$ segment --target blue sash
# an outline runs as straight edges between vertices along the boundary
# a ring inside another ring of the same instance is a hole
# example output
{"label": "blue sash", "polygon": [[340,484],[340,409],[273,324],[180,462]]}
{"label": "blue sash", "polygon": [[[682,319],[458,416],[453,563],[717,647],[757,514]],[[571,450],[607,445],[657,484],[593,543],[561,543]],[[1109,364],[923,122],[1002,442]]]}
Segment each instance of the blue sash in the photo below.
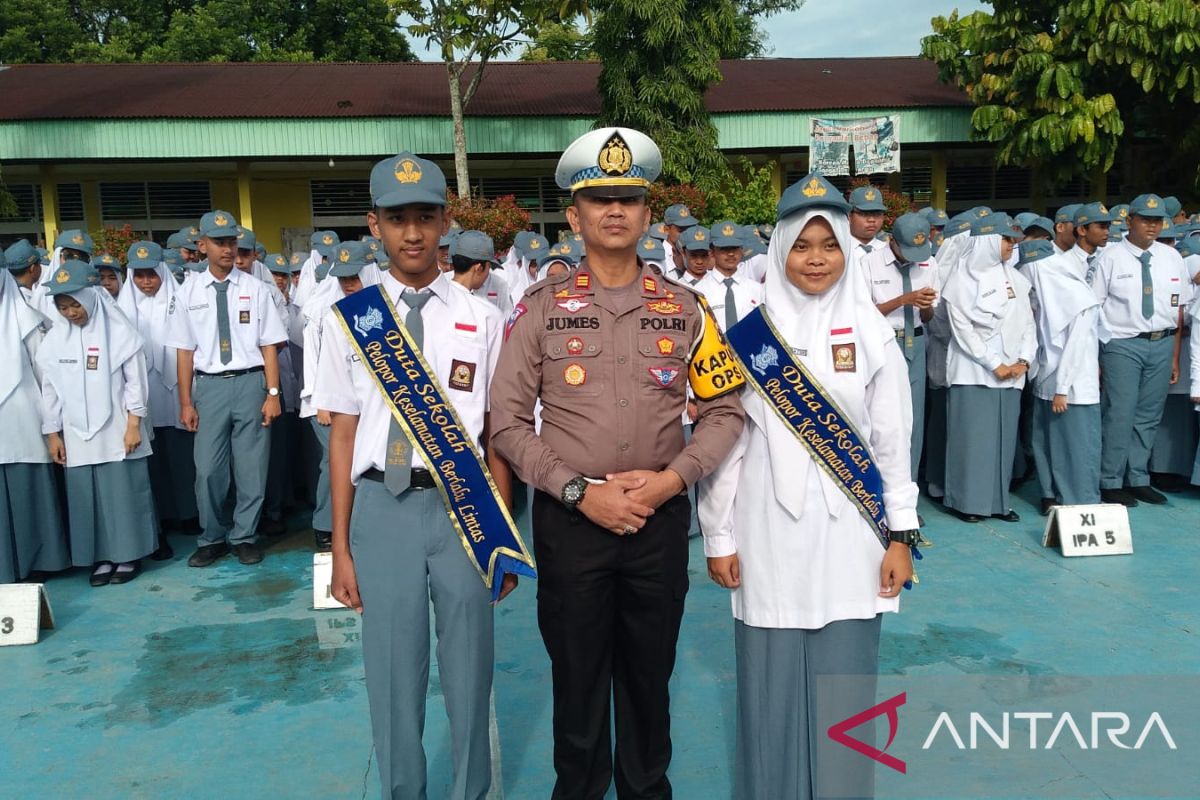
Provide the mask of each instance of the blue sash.
{"label": "blue sash", "polygon": [[382,393],[390,411],[428,467],[440,491],[452,523],[469,558],[496,601],[505,572],[537,578],[534,562],[498,492],[487,468],[433,372],[397,316],[394,306],[380,286],[365,288],[337,302],[332,308],[358,355]]}
{"label": "blue sash", "polygon": [[[752,387],[795,435],[813,459],[835,482],[870,526],[885,549],[890,545],[884,509],[882,476],[874,462],[868,445],[855,427],[820,384],[793,355],[771,323],[763,306],[758,306],[725,334]],[[914,546],[913,557],[920,560],[920,552]]]}

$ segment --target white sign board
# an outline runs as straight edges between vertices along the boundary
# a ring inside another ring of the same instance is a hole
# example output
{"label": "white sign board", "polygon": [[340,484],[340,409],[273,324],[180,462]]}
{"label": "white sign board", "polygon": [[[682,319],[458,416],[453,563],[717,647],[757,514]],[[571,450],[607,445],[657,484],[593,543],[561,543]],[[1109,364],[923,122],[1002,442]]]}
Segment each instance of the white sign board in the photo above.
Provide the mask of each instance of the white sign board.
{"label": "white sign board", "polygon": [[313,555],[313,608],[319,610],[345,608],[347,607],[331,595],[332,554],[328,552],[320,552]]}
{"label": "white sign board", "polygon": [[42,584],[0,584],[0,646],[12,645],[35,644],[39,639],[41,629],[54,629],[53,615]]}
{"label": "white sign board", "polygon": [[1043,536],[1043,547],[1060,547],[1063,557],[1133,554],[1133,547],[1127,507],[1118,504],[1056,506],[1051,510]]}

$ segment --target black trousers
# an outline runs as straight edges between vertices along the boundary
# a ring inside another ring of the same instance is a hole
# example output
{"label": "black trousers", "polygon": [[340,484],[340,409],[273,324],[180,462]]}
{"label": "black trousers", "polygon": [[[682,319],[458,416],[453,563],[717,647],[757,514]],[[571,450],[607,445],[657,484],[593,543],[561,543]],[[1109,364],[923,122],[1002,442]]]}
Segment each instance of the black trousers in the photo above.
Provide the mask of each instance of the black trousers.
{"label": "black trousers", "polygon": [[[537,596],[539,627],[552,664],[554,759],[557,780],[552,796],[556,800],[601,800],[614,776],[619,799],[624,800],[673,797],[666,774],[671,758],[669,688],[688,583],[688,535],[691,507],[686,494],[667,501],[637,534],[621,537],[607,531],[540,491],[535,494],[532,518],[535,554],[539,572]],[[616,714],[615,760],[611,747],[610,702]]]}

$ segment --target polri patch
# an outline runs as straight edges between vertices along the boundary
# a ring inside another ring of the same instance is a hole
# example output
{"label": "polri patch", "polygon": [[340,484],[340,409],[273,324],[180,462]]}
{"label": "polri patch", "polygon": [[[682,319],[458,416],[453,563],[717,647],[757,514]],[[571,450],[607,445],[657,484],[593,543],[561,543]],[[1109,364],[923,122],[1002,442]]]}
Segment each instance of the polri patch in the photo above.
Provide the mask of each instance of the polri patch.
{"label": "polri patch", "polygon": [[664,356],[669,356],[674,352],[675,344],[673,340],[667,337],[663,337],[656,342],[659,353]]}
{"label": "polri patch", "polygon": [[469,392],[473,391],[473,386],[477,364],[456,359],[453,359],[451,366],[451,376],[449,380],[449,384],[450,388]]}
{"label": "polri patch", "polygon": [[672,385],[680,372],[680,368],[669,367],[665,368],[653,367],[649,367],[648,370],[658,386],[662,388],[667,388]]}
{"label": "polri patch", "polygon": [[566,349],[569,355],[579,355],[583,353],[584,349],[584,342],[580,337],[574,336],[569,339],[566,343]]}
{"label": "polri patch", "polygon": [[509,317],[506,323],[504,337],[506,341],[509,337],[510,333],[517,322],[528,310],[526,306],[522,303],[518,303],[514,308]]}
{"label": "polri patch", "polygon": [[587,377],[586,369],[581,365],[577,363],[572,363],[565,368],[564,373],[564,380],[568,385],[575,386],[583,385],[586,381]]}
{"label": "polri patch", "polygon": [[856,343],[852,343],[835,344],[831,346],[835,371],[840,372],[856,372]]}
{"label": "polri patch", "polygon": [[682,305],[677,303],[673,303],[666,300],[651,302],[646,304],[647,310],[656,313],[664,315],[678,315],[682,310]]}

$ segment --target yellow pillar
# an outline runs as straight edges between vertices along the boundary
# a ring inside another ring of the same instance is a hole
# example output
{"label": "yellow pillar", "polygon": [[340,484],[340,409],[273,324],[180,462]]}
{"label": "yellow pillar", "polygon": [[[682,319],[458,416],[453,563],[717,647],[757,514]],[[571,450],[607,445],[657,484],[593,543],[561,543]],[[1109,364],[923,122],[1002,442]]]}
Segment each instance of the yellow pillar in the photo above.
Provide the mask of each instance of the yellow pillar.
{"label": "yellow pillar", "polygon": [[103,223],[98,182],[94,180],[89,180],[81,183],[84,206],[84,228],[99,231],[103,229]]}
{"label": "yellow pillar", "polygon": [[948,202],[947,193],[947,160],[945,150],[933,150],[931,157],[931,206],[945,210]]}
{"label": "yellow pillar", "polygon": [[771,184],[777,201],[781,196],[785,188],[784,183],[784,173],[780,158],[774,158],[769,163],[771,170]]}
{"label": "yellow pillar", "polygon": [[237,177],[239,208],[239,221],[243,227],[253,230],[253,217],[251,204],[250,175],[249,163],[245,162],[237,162]]}
{"label": "yellow pillar", "polygon": [[1107,174],[1101,165],[1097,165],[1092,171],[1090,178],[1091,201],[1107,202]]}
{"label": "yellow pillar", "polygon": [[60,230],[58,216],[58,202],[57,187],[52,168],[48,166],[42,166],[39,170],[39,175],[45,243],[47,249],[52,248]]}

